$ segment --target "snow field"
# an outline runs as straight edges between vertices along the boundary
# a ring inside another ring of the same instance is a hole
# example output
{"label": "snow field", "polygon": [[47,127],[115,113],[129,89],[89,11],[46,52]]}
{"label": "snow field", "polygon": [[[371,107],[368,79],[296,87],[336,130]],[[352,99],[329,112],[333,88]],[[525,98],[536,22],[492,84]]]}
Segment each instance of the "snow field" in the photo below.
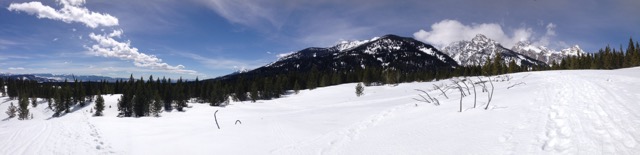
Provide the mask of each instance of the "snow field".
{"label": "snow field", "polygon": [[[206,104],[191,103],[186,112],[162,112],[162,117],[116,118],[118,95],[104,95],[107,106],[103,117],[92,117],[89,111],[93,104],[75,108],[73,112],[58,118],[51,118],[52,112],[42,103],[30,111],[34,113],[34,120],[22,121],[4,116],[0,117],[0,150],[1,154],[640,154],[639,138],[640,134],[640,67],[608,71],[592,70],[570,71],[551,71],[508,74],[510,81],[504,81],[506,76],[494,77],[495,93],[488,110],[484,110],[488,96],[477,86],[477,108],[473,108],[473,94],[463,98],[463,112],[458,112],[460,95],[457,89],[447,90],[448,100],[433,88],[433,84],[453,85],[450,81],[404,83],[397,86],[380,86],[366,87],[363,96],[356,97],[354,83],[302,91],[296,95],[289,95],[279,99],[255,102],[235,102],[226,107],[211,107]],[[441,106],[415,101],[419,93],[413,89],[427,90],[431,96],[440,100]],[[4,97],[0,101],[0,110],[6,110],[11,101]],[[213,114],[216,110],[221,130],[216,129]],[[477,82],[477,77],[468,78]],[[243,124],[236,124],[238,120]]]}

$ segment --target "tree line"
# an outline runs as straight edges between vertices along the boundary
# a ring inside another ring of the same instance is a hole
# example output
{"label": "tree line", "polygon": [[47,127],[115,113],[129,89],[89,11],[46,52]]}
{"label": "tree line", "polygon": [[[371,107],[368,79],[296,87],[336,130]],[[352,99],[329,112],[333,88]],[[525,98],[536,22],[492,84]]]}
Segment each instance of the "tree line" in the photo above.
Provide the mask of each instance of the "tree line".
{"label": "tree line", "polygon": [[[485,64],[476,66],[460,66],[453,69],[449,68],[432,68],[415,71],[405,71],[394,68],[368,67],[360,69],[344,70],[320,69],[324,66],[313,66],[309,71],[286,71],[273,73],[241,74],[231,77],[202,80],[187,81],[180,78],[176,80],[169,78],[155,78],[151,76],[146,79],[142,77],[136,79],[132,74],[128,80],[118,80],[112,83],[105,81],[78,81],[50,82],[40,83],[35,81],[19,79],[0,78],[0,89],[1,96],[7,96],[13,100],[18,99],[20,108],[25,100],[28,105],[30,99],[32,106],[36,107],[38,99],[46,103],[55,113],[54,117],[70,112],[72,107],[83,107],[90,102],[97,101],[100,94],[123,94],[118,101],[118,116],[125,117],[134,117],[157,116],[163,111],[182,111],[189,105],[186,103],[201,103],[213,106],[225,106],[231,101],[248,101],[267,100],[281,97],[283,95],[296,93],[301,90],[355,82],[362,82],[366,85],[379,85],[418,81],[430,81],[462,76],[485,76],[530,71],[568,69],[614,69],[627,67],[640,66],[640,45],[629,38],[629,44],[625,50],[622,46],[618,49],[607,46],[596,53],[592,53],[566,57],[559,62],[555,62],[548,66],[518,66],[515,61],[504,62],[500,54],[487,60]],[[95,107],[97,116],[101,112],[104,107]],[[105,101],[100,95],[99,100]]]}

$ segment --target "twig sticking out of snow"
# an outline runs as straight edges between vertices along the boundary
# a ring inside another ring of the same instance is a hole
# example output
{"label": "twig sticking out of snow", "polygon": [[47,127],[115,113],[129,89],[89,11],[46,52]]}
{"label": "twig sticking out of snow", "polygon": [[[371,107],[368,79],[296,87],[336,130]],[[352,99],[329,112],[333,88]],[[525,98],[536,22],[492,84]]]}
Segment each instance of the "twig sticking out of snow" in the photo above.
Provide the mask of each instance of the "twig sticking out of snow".
{"label": "twig sticking out of snow", "polygon": [[448,99],[449,99],[444,90],[441,89],[441,88],[434,84],[434,87],[442,92],[443,95]]}
{"label": "twig sticking out of snow", "polygon": [[217,109],[214,113],[214,118],[218,129],[220,129],[220,127],[217,120],[217,114],[218,110]]}
{"label": "twig sticking out of snow", "polygon": [[494,90],[494,84],[493,86],[492,81],[490,77],[488,77],[489,79],[490,85],[491,83],[492,88],[490,93],[488,93],[488,100],[487,104],[485,108],[485,110],[487,110],[490,104],[490,102],[492,98]]}
{"label": "twig sticking out of snow", "polygon": [[418,89],[416,89],[414,90],[422,92],[427,95],[428,99],[423,96],[420,93],[419,96],[420,96],[424,99],[422,100],[414,98],[412,99],[423,102],[432,103],[433,101],[434,105],[438,106],[440,105],[439,101],[435,98],[432,98],[426,91]]}
{"label": "twig sticking out of snow", "polygon": [[507,89],[509,89],[516,86],[520,85],[524,85],[522,84],[526,85],[526,83],[522,82],[515,84],[511,86],[507,87]]}

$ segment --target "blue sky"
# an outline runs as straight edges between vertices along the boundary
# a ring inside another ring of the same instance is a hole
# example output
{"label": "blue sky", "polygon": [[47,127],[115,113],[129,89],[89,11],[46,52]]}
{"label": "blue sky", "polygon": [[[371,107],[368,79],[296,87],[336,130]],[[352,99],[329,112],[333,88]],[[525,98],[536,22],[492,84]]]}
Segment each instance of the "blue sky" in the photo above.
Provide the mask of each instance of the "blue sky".
{"label": "blue sky", "polygon": [[314,1],[290,0],[133,0],[53,0],[46,1],[24,0],[0,1],[0,73],[42,73],[100,75],[116,77],[127,77],[132,73],[136,76],[160,76],[194,78],[212,78],[230,73],[241,68],[255,68],[277,60],[277,55],[310,47],[327,47],[344,40],[362,40],[386,34],[395,34],[414,38],[441,47],[458,40],[468,40],[478,32],[509,46],[520,40],[525,40],[554,49],[560,49],[579,44],[586,52],[593,52],[608,44],[618,47],[620,43],[626,46],[629,37],[640,39],[640,0],[486,0],[482,1],[468,0],[437,0],[433,1],[415,0],[336,0]]}

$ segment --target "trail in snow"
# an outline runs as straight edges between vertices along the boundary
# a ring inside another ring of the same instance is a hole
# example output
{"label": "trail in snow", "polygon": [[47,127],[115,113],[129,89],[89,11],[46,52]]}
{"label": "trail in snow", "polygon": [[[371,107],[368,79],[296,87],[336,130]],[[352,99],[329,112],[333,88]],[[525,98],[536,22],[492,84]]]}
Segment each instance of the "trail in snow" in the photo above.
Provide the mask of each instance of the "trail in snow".
{"label": "trail in snow", "polygon": [[609,154],[621,153],[626,154],[632,154],[637,151],[637,141],[636,139],[639,125],[637,121],[640,117],[631,114],[632,109],[628,109],[623,105],[634,102],[621,98],[613,83],[592,82],[576,76],[566,75],[558,77],[552,77],[549,83],[555,85],[555,90],[549,91],[549,100],[543,101],[553,103],[550,107],[549,119],[546,134],[543,138],[545,142],[543,150],[561,153],[576,154],[596,153]]}

